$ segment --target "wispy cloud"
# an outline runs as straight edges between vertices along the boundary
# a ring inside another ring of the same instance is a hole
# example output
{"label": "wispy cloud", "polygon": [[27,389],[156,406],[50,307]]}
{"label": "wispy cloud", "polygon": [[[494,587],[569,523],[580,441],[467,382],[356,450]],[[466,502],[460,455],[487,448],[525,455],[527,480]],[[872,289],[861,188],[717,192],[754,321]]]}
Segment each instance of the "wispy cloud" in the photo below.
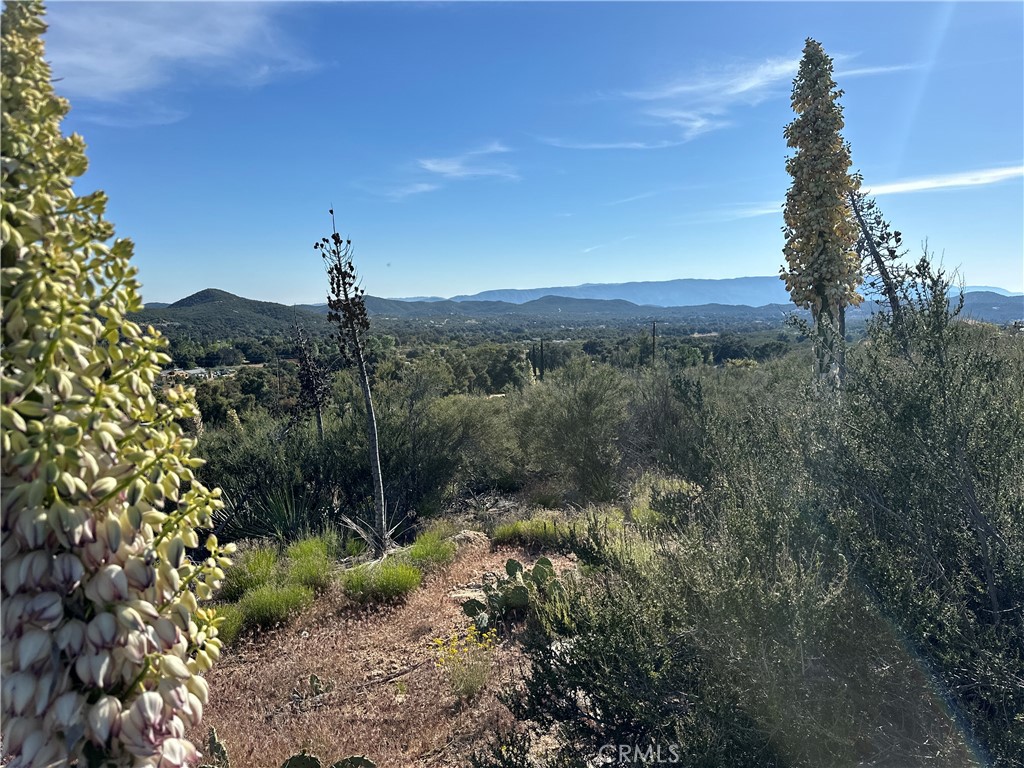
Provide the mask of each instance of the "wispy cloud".
{"label": "wispy cloud", "polygon": [[746,204],[735,207],[729,211],[725,212],[726,220],[736,220],[759,217],[766,215],[782,214],[783,203],[779,202],[777,203],[764,203]]}
{"label": "wispy cloud", "polygon": [[731,122],[721,117],[722,110],[714,106],[709,106],[701,110],[661,109],[650,109],[643,111],[646,116],[654,118],[681,129],[684,141],[688,141],[703,134],[729,126]]}
{"label": "wispy cloud", "polygon": [[654,190],[619,199],[605,203],[606,206],[616,206],[654,197],[662,193],[662,190]]}
{"label": "wispy cloud", "polygon": [[605,206],[616,206],[630,203],[670,193],[694,188],[693,185],[673,185],[657,189],[650,190],[604,203]]}
{"label": "wispy cloud", "polygon": [[993,184],[1011,179],[1024,177],[1024,165],[980,170],[918,178],[873,186],[864,185],[863,192],[873,196],[879,196],[942,189],[958,188]]}
{"label": "wispy cloud", "polygon": [[[282,35],[276,21],[278,7],[268,3],[54,3],[48,8],[47,56],[52,65],[58,91],[83,103],[104,107],[85,111],[95,123],[131,124],[141,94],[156,91],[173,83],[178,91],[190,78],[207,80],[212,78],[243,86],[259,85],[285,73],[309,70],[315,65]],[[142,109],[141,125],[183,117],[185,112],[165,103],[158,108]]]}
{"label": "wispy cloud", "polygon": [[107,105],[102,105],[98,108],[94,107],[86,107],[82,109],[76,109],[76,116],[87,122],[108,127],[121,128],[133,128],[173,124],[182,120],[189,114],[186,110],[147,100],[139,99],[132,102],[130,109],[116,108],[112,109]]}
{"label": "wispy cloud", "polygon": [[630,240],[635,239],[636,235],[631,235],[609,242],[595,245],[581,249],[582,253],[587,254],[599,249],[611,247]]}
{"label": "wispy cloud", "polygon": [[736,221],[775,214],[782,214],[782,203],[766,202],[751,203],[726,204],[717,208],[691,211],[670,223],[677,225],[689,225],[701,223],[720,223]]}
{"label": "wispy cloud", "polygon": [[601,142],[576,142],[557,138],[543,137],[539,140],[551,146],[567,149],[582,150],[653,150],[682,145],[685,141],[680,140],[670,140],[649,142],[641,141]]}
{"label": "wispy cloud", "polygon": [[[601,95],[598,100],[618,100],[638,104],[635,116],[662,130],[669,129],[672,135],[670,139],[594,142],[563,139],[540,139],[546,143],[562,148],[603,150],[616,149],[648,150],[675,147],[707,134],[734,125],[735,119],[729,116],[739,108],[754,106],[772,98],[782,98],[788,93],[799,66],[799,56],[772,57],[759,61],[738,62],[713,68],[707,68],[646,87]],[[838,72],[837,77],[847,78],[884,74],[918,68],[918,64],[891,65],[854,67]],[[849,54],[834,57],[837,64],[846,62],[857,57]]]}
{"label": "wispy cloud", "polygon": [[512,151],[500,142],[492,142],[482,148],[471,150],[455,156],[436,158],[427,158],[418,160],[419,167],[432,173],[438,174],[446,178],[457,179],[492,176],[517,181],[520,177],[513,167],[506,163],[490,161],[486,159],[493,155],[507,153]]}
{"label": "wispy cloud", "polygon": [[681,97],[700,97],[712,101],[723,101],[742,97],[760,99],[768,88],[792,79],[799,65],[799,58],[771,58],[761,62],[745,63],[725,68],[689,75],[650,88],[623,92],[625,98],[643,101],[660,101]]}
{"label": "wispy cloud", "polygon": [[909,71],[923,68],[926,65],[919,63],[904,64],[885,66],[864,67],[839,70],[834,73],[834,77],[840,81],[847,78],[895,73],[896,72]]}
{"label": "wispy cloud", "polygon": [[[952,189],[993,184],[1016,178],[1024,178],[1024,165],[971,171],[918,178],[872,186],[862,185],[862,192],[872,197],[945,189]],[[731,205],[695,214],[701,221],[727,221],[781,214],[784,202],[774,202]],[[688,218],[678,223],[692,223],[694,219]]]}
{"label": "wispy cloud", "polygon": [[426,193],[440,189],[440,185],[431,183],[420,182],[410,184],[383,192],[384,195],[394,200],[400,200],[410,196]]}

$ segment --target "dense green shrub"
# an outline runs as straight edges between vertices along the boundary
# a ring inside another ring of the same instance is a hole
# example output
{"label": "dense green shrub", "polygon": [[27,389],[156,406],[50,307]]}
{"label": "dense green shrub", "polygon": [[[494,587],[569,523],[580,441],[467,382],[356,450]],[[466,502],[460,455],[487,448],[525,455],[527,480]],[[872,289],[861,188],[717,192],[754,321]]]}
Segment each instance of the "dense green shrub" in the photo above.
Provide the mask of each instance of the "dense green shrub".
{"label": "dense green shrub", "polygon": [[558,726],[561,764],[583,766],[606,743],[675,745],[681,765],[802,766],[937,762],[970,764],[955,722],[942,711],[942,700],[929,689],[928,679],[891,630],[844,576],[842,561],[788,548],[797,521],[774,515],[759,519],[736,507],[720,510],[713,527],[690,526],[676,533],[607,535],[590,544],[603,555],[588,580],[567,583],[569,605],[537,603],[523,645],[531,666],[523,696],[512,701],[515,714],[544,728]]}
{"label": "dense green shrub", "polygon": [[544,518],[532,518],[497,525],[491,535],[492,546],[496,548],[502,546],[518,547],[532,553],[565,551],[572,526],[568,521]]}
{"label": "dense green shrub", "polygon": [[406,555],[412,564],[424,571],[452,563],[455,558],[457,546],[453,541],[442,536],[439,531],[427,531],[419,535],[407,551]]}
{"label": "dense green shrub", "polygon": [[849,554],[880,608],[933,671],[957,713],[969,723],[974,736],[1001,766],[1024,762],[1024,687],[1019,678],[1024,658],[1024,471],[1024,338],[960,320],[949,303],[950,284],[923,260],[903,286],[908,353],[888,317],[883,315],[869,329],[869,343],[851,350],[847,393],[837,414],[822,414],[823,451],[812,456],[819,486],[826,491],[840,545]]}
{"label": "dense green shrub", "polygon": [[223,601],[234,602],[242,598],[245,593],[271,583],[275,580],[278,563],[277,549],[262,545],[239,553],[234,562],[227,570],[217,597]]}
{"label": "dense green shrub", "polygon": [[352,599],[362,603],[384,603],[403,599],[420,586],[423,573],[412,564],[394,559],[389,559],[382,562],[363,565],[346,571],[342,581],[343,589]]}
{"label": "dense green shrub", "polygon": [[224,644],[229,645],[235,641],[243,629],[244,614],[238,605],[231,603],[224,603],[218,604],[216,608],[218,618],[222,620],[218,628],[218,635]]}
{"label": "dense green shrub", "polygon": [[209,482],[223,483],[226,504],[214,522],[218,534],[227,541],[255,538],[272,538],[282,545],[323,532],[340,524],[339,509],[358,521],[366,516],[372,491],[368,476],[368,462],[358,420],[350,412],[325,414],[325,440],[319,441],[313,421],[278,418],[257,409],[243,417],[236,428],[206,429],[198,447],[208,463],[203,468],[203,478]]}
{"label": "dense green shrub", "polygon": [[243,629],[270,628],[285,622],[295,614],[312,603],[314,596],[313,591],[305,587],[296,585],[284,585],[266,584],[245,593],[237,605],[242,615],[241,625]]}
{"label": "dense green shrub", "polygon": [[[992,613],[983,551],[962,498],[964,485],[948,467],[964,423],[985,425],[967,430],[965,454],[976,501],[1006,545],[989,558],[999,601],[1020,604],[1020,493],[1022,388],[1021,341],[987,330],[954,323],[947,345],[933,348],[934,367],[894,364],[882,334],[851,355],[850,391],[842,399],[822,401],[809,381],[806,352],[759,366],[701,371],[680,391],[702,445],[699,504],[665,486],[657,495],[658,526],[643,534],[578,525],[570,541],[593,576],[574,594],[568,618],[538,611],[525,640],[531,668],[524,696],[514,704],[519,717],[557,728],[564,765],[584,765],[602,744],[620,739],[678,743],[684,765],[973,764],[969,743],[976,738],[1000,765],[1018,761],[1021,687],[1014,683],[1024,636],[1012,615]],[[940,564],[957,587],[943,586]],[[972,732],[965,740],[959,723],[970,722]],[[905,513],[888,516],[879,504]],[[956,718],[943,710],[952,701]]]}
{"label": "dense green shrub", "polygon": [[305,587],[317,592],[322,592],[329,587],[333,579],[333,564],[329,543],[321,537],[312,537],[295,542],[286,549],[287,556],[285,577],[286,583]]}
{"label": "dense green shrub", "polygon": [[624,401],[625,388],[622,376],[609,366],[595,364],[584,358],[577,358],[542,383],[527,389],[513,417],[526,463],[536,472],[555,473],[582,498],[596,501],[609,500],[615,496],[621,469],[619,443],[626,416]]}

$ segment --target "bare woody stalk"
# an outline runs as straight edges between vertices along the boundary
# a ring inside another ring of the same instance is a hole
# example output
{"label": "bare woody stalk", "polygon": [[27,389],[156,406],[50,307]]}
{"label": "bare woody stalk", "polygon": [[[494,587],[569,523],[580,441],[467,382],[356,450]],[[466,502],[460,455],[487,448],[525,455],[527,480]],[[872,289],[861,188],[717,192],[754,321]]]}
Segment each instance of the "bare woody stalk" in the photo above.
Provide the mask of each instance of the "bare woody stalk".
{"label": "bare woody stalk", "polygon": [[[866,197],[858,191],[850,190],[848,196],[850,206],[861,232],[857,245],[863,260],[869,263],[868,271],[876,274],[890,306],[893,330],[905,358],[911,360],[908,335],[899,298],[899,291],[897,278],[890,269],[890,265],[900,256],[897,250],[903,241],[900,231],[891,232],[888,223],[884,220],[874,200]],[[886,254],[881,253],[880,247],[885,250]]]}
{"label": "bare woody stalk", "polygon": [[379,556],[383,556],[388,548],[389,542],[380,458],[377,425],[364,351],[363,337],[370,327],[364,297],[365,291],[359,286],[353,261],[351,240],[342,238],[336,230],[334,212],[331,208],[332,233],[330,238],[323,238],[313,246],[324,259],[329,279],[328,318],[338,329],[336,337],[342,359],[347,364],[355,367],[365,403],[370,464],[374,490],[374,551]]}
{"label": "bare woody stalk", "polygon": [[319,441],[323,444],[324,436],[323,410],[329,390],[329,383],[326,375],[316,359],[301,326],[296,325],[294,330],[299,362],[299,377],[304,406],[314,409]]}

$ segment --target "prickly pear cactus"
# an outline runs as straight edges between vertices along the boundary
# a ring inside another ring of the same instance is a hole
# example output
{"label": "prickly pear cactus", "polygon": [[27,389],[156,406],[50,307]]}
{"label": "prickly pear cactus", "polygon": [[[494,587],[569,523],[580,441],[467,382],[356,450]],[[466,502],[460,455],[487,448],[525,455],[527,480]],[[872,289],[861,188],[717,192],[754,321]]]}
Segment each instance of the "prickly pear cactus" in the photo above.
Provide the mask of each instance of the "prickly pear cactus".
{"label": "prickly pear cactus", "polygon": [[289,758],[282,764],[281,768],[323,768],[321,760],[316,756],[307,754],[303,752]]}
{"label": "prickly pear cactus", "polygon": [[362,755],[355,755],[338,761],[332,764],[331,768],[377,768],[376,763]]}
{"label": "prickly pear cactus", "polygon": [[506,618],[521,615],[531,605],[531,601],[561,592],[562,587],[555,577],[554,567],[548,558],[540,557],[532,568],[526,569],[522,563],[514,559],[507,560],[505,567],[507,577],[499,577],[495,583],[484,584],[483,591],[487,604],[472,598],[463,603],[463,611],[474,623],[479,630],[485,630],[496,621]]}
{"label": "prickly pear cactus", "polygon": [[204,756],[207,762],[200,766],[200,768],[230,768],[230,762],[226,747],[219,739],[215,728],[210,727]]}
{"label": "prickly pear cactus", "polygon": [[[283,763],[281,768],[324,768],[321,760],[316,756],[307,754],[303,752],[290,758]],[[361,755],[356,755],[345,758],[332,764],[329,768],[376,768],[376,763]]]}
{"label": "prickly pear cactus", "polygon": [[111,241],[114,228],[102,218],[106,200],[102,193],[76,196],[71,181],[87,169],[82,138],[63,136],[59,125],[69,106],[52,91],[50,69],[44,60],[42,6],[39,2],[7,3],[2,18],[2,245],[3,361],[0,406],[2,479],[0,573],[2,599],[2,689],[3,747],[10,765],[194,766],[198,752],[184,736],[186,726],[200,723],[208,689],[201,675],[221,654],[214,613],[200,607],[222,576],[229,549],[207,539],[208,559],[193,564],[185,552],[200,545],[196,529],[209,524],[220,494],[197,483],[192,471],[200,464],[177,423],[198,413],[191,394],[177,387],[157,397],[156,378],[161,363],[168,362],[163,338],[130,322],[125,314],[142,308],[128,240]]}

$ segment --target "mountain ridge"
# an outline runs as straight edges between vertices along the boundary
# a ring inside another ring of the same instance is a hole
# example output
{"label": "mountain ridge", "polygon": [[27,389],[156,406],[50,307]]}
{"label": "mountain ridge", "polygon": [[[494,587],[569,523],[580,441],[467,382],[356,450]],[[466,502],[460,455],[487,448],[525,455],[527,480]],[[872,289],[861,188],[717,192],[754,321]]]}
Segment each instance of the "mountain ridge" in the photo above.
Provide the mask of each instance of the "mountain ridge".
{"label": "mountain ridge", "polygon": [[[509,318],[594,322],[630,320],[685,322],[703,320],[728,320],[755,323],[773,323],[798,310],[788,301],[755,305],[713,301],[695,305],[663,306],[636,303],[623,299],[596,299],[547,295],[518,303],[477,299],[404,301],[366,295],[368,314],[385,319],[402,320],[406,319],[461,320]],[[249,299],[218,289],[204,289],[165,306],[147,308],[133,317],[138,321],[178,332],[201,331],[206,336],[259,335],[290,334],[298,322],[327,330],[327,305],[286,305]],[[1024,318],[1024,297],[1006,296],[991,291],[965,292],[964,316],[990,322],[1005,323]],[[868,317],[877,305],[869,300],[860,307],[850,309],[848,315],[851,320]]]}
{"label": "mountain ridge", "polygon": [[[550,295],[572,298],[603,299],[623,299],[635,304],[668,307],[698,306],[707,304],[744,305],[754,307],[789,303],[789,296],[784,284],[777,276],[747,276],[732,278],[685,278],[657,281],[634,281],[618,283],[585,283],[577,285],[519,289],[493,289],[471,294],[459,294],[448,299],[455,302],[494,300],[520,304]],[[991,286],[965,286],[963,290],[967,293],[987,291],[1003,296],[1024,296],[1004,289]],[[405,301],[439,301],[438,297],[412,297],[394,300]]]}

